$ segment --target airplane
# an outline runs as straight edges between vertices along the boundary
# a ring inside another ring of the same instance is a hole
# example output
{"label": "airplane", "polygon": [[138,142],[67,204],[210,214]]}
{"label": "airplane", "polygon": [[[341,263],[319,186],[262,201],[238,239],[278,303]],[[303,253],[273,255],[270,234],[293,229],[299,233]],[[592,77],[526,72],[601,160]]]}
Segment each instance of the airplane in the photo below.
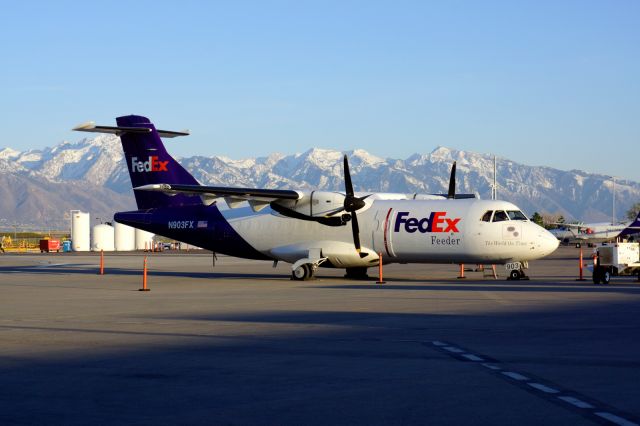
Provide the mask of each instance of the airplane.
{"label": "airplane", "polygon": [[[189,135],[188,131],[158,131],[147,117],[130,115],[116,118],[117,126],[100,126],[90,122],[74,127],[75,131],[112,133],[120,137],[138,209],[114,214],[115,221],[222,254],[243,258],[280,261],[291,263],[291,279],[307,280],[313,277],[319,267],[345,268],[346,278],[361,279],[366,277],[368,268],[391,263],[506,264],[510,279],[528,278],[525,274],[529,261],[547,256],[558,247],[559,242],[550,232],[530,221],[516,205],[505,201],[476,199],[474,194],[455,194],[455,161],[452,166],[448,194],[397,194],[354,191],[346,154],[343,159],[345,191],[309,191],[257,188],[240,188],[202,185],[167,152],[161,139]],[[229,209],[218,208],[219,199],[224,199]]]}
{"label": "airplane", "polygon": [[627,223],[620,224],[602,223],[581,223],[577,224],[557,223],[551,223],[561,227],[549,231],[564,244],[574,243],[578,249],[582,243],[586,243],[591,246],[596,243],[611,241],[621,238],[629,237],[640,232],[640,211],[634,220]]}

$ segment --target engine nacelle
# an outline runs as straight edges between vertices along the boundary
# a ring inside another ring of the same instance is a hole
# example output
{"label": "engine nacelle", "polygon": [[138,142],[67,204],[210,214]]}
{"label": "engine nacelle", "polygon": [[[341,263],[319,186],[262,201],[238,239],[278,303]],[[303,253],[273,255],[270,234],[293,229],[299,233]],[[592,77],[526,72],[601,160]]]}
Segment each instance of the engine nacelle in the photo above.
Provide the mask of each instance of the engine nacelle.
{"label": "engine nacelle", "polygon": [[345,195],[339,192],[317,191],[311,192],[310,203],[310,209],[308,214],[311,216],[325,216],[333,214],[341,210],[344,206]]}
{"label": "engine nacelle", "polygon": [[303,198],[299,200],[279,200],[277,204],[302,215],[313,217],[322,217],[329,216],[342,210],[344,206],[345,195],[339,192],[321,191],[312,191],[309,195],[305,194]]}

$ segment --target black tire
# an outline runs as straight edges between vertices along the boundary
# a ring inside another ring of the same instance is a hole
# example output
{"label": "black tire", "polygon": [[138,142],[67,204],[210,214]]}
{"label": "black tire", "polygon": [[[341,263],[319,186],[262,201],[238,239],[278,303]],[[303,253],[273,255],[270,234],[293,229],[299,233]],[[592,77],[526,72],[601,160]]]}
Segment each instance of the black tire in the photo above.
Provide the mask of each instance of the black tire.
{"label": "black tire", "polygon": [[314,268],[312,264],[304,264],[303,266],[306,268],[307,272],[307,280],[312,279],[314,276],[314,272],[315,272]]}
{"label": "black tire", "polygon": [[598,285],[601,281],[601,271],[599,267],[595,267],[593,271],[592,279],[594,284]]}
{"label": "black tire", "polygon": [[604,270],[601,275],[601,280],[604,285],[605,283],[605,285],[610,283],[611,273],[608,269],[606,270]]}
{"label": "black tire", "polygon": [[369,268],[363,267],[351,267],[346,269],[344,277],[344,278],[356,280],[369,280],[370,278],[367,273],[368,269]]}
{"label": "black tire", "polygon": [[511,270],[509,274],[509,279],[512,280],[520,280],[521,276],[521,275],[520,271],[516,270]]}
{"label": "black tire", "polygon": [[576,243],[575,246],[577,248],[581,248],[581,244],[580,243]]}
{"label": "black tire", "polygon": [[298,281],[303,281],[308,279],[309,277],[309,270],[306,264],[304,264],[292,271],[292,279]]}

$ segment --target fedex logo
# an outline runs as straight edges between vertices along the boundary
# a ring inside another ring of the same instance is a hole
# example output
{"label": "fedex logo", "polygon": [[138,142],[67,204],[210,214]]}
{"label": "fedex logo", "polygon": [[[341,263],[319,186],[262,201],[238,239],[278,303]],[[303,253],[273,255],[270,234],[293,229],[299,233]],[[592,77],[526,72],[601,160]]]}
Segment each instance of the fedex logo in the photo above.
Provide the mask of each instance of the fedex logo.
{"label": "fedex logo", "polygon": [[447,212],[431,212],[429,217],[419,218],[410,218],[408,212],[398,212],[395,223],[394,232],[399,232],[401,227],[404,226],[404,230],[408,233],[413,233],[417,231],[421,233],[433,232],[434,233],[445,233],[450,232],[455,233],[459,232],[457,225],[460,222],[461,218],[457,218],[451,219],[446,217]]}
{"label": "fedex logo", "polygon": [[149,156],[147,161],[138,160],[137,157],[132,157],[131,162],[131,172],[151,172],[168,171],[167,167],[168,161],[160,161],[157,156]]}

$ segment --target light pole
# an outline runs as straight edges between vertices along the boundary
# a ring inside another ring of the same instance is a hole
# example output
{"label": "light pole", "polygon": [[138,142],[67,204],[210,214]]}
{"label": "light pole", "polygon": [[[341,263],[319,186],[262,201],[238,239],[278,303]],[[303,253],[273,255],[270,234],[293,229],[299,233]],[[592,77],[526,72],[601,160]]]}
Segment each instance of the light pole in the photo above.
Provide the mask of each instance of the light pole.
{"label": "light pole", "polygon": [[611,176],[612,182],[612,225],[615,225],[616,221],[615,201],[616,195],[616,178],[615,176]]}
{"label": "light pole", "polygon": [[492,190],[491,195],[491,199],[496,201],[497,197],[497,191],[498,187],[497,182],[497,158],[494,154],[494,160],[493,179],[493,183],[491,186]]}

